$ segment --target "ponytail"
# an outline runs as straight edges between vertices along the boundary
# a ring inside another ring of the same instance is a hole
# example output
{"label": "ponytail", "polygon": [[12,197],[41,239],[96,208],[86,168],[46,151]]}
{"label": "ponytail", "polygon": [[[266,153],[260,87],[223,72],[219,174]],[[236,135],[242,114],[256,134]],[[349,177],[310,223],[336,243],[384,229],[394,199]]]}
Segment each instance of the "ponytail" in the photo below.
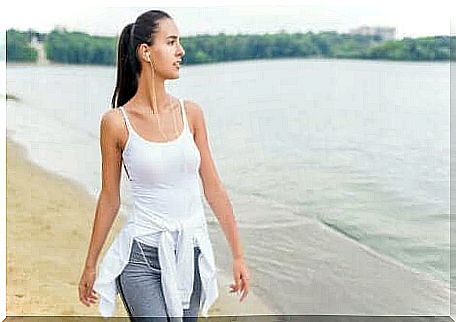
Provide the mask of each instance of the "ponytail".
{"label": "ponytail", "polygon": [[131,38],[130,38],[133,22],[124,27],[120,36],[118,43],[117,68],[117,80],[115,89],[111,104],[112,108],[121,106],[127,102],[130,98],[134,96],[137,90],[137,80],[133,60],[137,58],[133,56],[133,51],[131,47]]}

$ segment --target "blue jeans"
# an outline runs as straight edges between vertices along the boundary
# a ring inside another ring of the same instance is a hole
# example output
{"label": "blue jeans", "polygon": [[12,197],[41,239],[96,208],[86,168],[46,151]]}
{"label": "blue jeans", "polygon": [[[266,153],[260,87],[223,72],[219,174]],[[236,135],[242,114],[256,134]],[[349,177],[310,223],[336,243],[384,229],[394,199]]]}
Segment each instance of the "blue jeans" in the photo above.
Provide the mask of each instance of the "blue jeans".
{"label": "blue jeans", "polygon": [[[161,273],[157,247],[150,246],[133,239],[133,245],[129,261],[122,272],[116,279],[116,286],[131,321],[164,322],[170,321],[166,309],[165,302],[161,286]],[[194,261],[195,265],[193,290],[190,301],[190,307],[184,310],[183,322],[188,322],[197,321],[201,295],[201,280],[199,272],[198,259],[201,250],[197,245],[194,249]]]}

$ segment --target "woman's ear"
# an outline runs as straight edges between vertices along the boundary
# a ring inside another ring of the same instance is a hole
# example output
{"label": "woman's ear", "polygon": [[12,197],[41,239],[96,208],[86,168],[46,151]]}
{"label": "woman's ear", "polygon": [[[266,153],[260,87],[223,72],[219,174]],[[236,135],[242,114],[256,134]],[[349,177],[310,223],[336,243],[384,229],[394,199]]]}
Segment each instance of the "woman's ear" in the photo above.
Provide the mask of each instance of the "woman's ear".
{"label": "woman's ear", "polygon": [[141,44],[139,48],[141,55],[143,58],[145,60],[149,62],[151,61],[151,58],[150,53],[146,44]]}

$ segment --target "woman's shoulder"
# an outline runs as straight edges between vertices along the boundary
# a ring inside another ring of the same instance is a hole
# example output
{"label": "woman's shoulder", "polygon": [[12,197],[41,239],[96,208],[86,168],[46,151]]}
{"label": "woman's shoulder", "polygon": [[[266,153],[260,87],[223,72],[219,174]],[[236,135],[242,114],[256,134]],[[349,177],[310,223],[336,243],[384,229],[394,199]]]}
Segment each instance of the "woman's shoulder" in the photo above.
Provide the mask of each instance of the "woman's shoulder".
{"label": "woman's shoulder", "polygon": [[125,127],[122,114],[121,113],[120,108],[110,108],[110,109],[101,114],[100,131],[106,131],[106,135],[114,136],[114,141],[118,142],[122,141],[120,136],[124,127]]}
{"label": "woman's shoulder", "polygon": [[196,124],[200,123],[198,121],[202,114],[202,108],[195,102],[191,100],[185,99],[183,99],[183,101],[187,115],[187,118],[192,129],[192,133],[195,133],[196,128]]}
{"label": "woman's shoulder", "polygon": [[193,112],[201,108],[197,103],[191,100],[182,98],[184,99],[182,99],[185,106],[188,110]]}
{"label": "woman's shoulder", "polygon": [[116,108],[111,108],[103,113],[101,116],[101,121],[105,123],[107,126],[112,127],[119,128],[117,127],[122,127],[123,121],[122,113],[118,107]]}
{"label": "woman's shoulder", "polygon": [[197,120],[203,114],[203,110],[200,105],[195,102],[191,100],[185,99],[183,99],[183,102],[187,111],[187,115],[193,120],[191,121]]}

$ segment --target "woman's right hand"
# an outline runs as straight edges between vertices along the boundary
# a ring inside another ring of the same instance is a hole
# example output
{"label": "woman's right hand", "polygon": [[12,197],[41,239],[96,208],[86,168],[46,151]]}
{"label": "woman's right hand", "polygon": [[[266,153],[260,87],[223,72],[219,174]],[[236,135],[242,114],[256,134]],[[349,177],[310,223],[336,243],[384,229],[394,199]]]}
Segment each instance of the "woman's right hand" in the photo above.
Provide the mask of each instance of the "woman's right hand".
{"label": "woman's right hand", "polygon": [[79,298],[82,303],[90,308],[90,304],[95,304],[98,299],[97,293],[93,289],[93,285],[95,280],[96,272],[96,268],[91,268],[85,267],[80,280],[79,287]]}

